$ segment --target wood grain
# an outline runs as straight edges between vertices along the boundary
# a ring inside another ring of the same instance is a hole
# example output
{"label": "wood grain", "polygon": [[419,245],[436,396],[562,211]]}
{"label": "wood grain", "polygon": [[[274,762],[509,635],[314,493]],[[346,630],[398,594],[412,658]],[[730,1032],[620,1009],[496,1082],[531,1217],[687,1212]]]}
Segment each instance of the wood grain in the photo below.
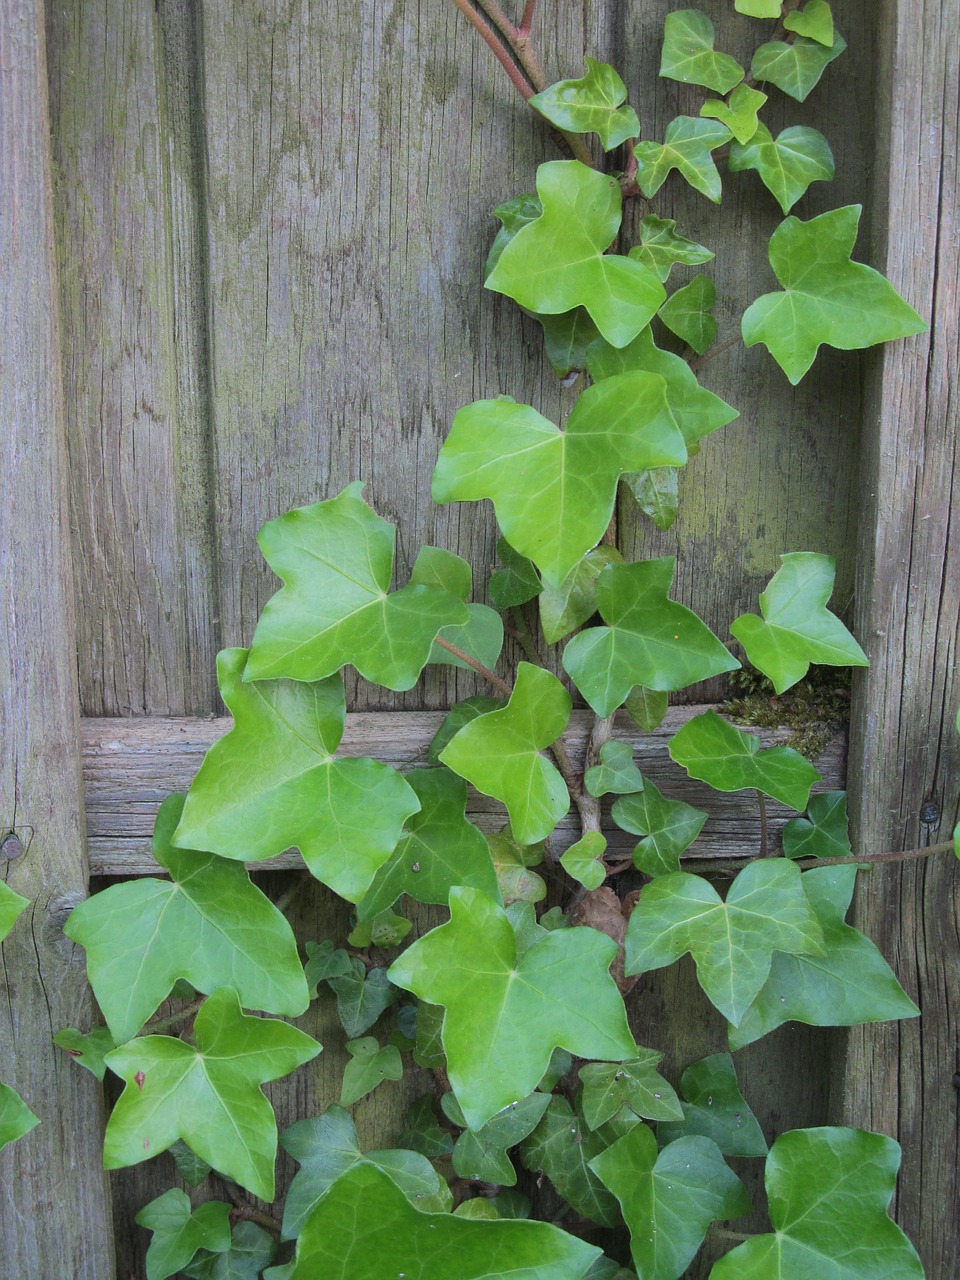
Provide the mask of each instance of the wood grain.
{"label": "wood grain", "polygon": [[0,1079],[21,1093],[42,1123],[0,1155],[0,1235],[4,1273],[13,1276],[69,1276],[84,1280],[109,1280],[113,1275],[110,1206],[99,1154],[103,1122],[101,1093],[92,1075],[76,1071],[51,1040],[60,1027],[88,1023],[92,1006],[80,952],[64,939],[61,927],[70,909],[86,895],[82,785],[79,760],[76,652],[51,197],[43,7],[34,0],[0,0],[0,263],[0,312],[7,328],[0,364],[0,547],[0,595],[5,616],[0,632],[0,722],[4,730],[0,759],[0,838],[15,831],[26,850],[15,862],[0,856],[0,878],[31,901],[0,950]]}

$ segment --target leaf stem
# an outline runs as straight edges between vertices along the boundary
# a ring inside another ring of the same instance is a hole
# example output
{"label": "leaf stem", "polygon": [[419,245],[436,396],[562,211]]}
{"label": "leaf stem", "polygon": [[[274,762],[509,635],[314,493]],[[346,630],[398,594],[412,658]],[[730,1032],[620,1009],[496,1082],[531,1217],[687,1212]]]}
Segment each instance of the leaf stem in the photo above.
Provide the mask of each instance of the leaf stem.
{"label": "leaf stem", "polygon": [[720,344],[712,348],[704,354],[688,362],[690,370],[695,373],[705,364],[742,341],[741,333],[737,333]]}
{"label": "leaf stem", "polygon": [[519,38],[529,37],[532,28],[533,18],[537,0],[526,0],[525,6],[517,29],[517,33]]}
{"label": "leaf stem", "polygon": [[446,650],[485,678],[505,697],[509,699],[513,691],[510,685],[500,678],[497,674],[461,649],[437,635],[435,643],[440,647]]}
{"label": "leaf stem", "polygon": [[231,1216],[234,1220],[248,1220],[279,1236],[282,1230],[282,1225],[280,1220],[267,1213],[256,1208],[248,1202],[234,1185],[224,1178],[219,1178],[220,1182],[234,1206]]}
{"label": "leaf stem", "polygon": [[521,606],[511,606],[510,612],[516,628],[516,637],[519,641],[528,660],[535,665],[541,665],[541,660],[536,648],[533,636],[528,625]]}
{"label": "leaf stem", "polygon": [[527,102],[534,94],[534,89],[516,64],[502,41],[483,18],[478,14],[467,0],[453,0],[455,5],[478,32],[491,49],[506,72],[511,82],[524,99]]}
{"label": "leaf stem", "polygon": [[[891,863],[910,860],[953,851],[954,847],[952,840],[934,845],[903,851],[858,854],[850,857],[824,858],[810,857],[792,860],[803,870],[819,867]],[[692,873],[716,871],[739,870],[757,860],[751,856],[742,858],[693,861],[681,860],[681,868]]]}
{"label": "leaf stem", "polygon": [[207,997],[202,995],[192,1001],[178,1012],[162,1018],[152,1020],[146,1023],[141,1032],[148,1034],[159,1034],[190,1021],[199,1010]]}

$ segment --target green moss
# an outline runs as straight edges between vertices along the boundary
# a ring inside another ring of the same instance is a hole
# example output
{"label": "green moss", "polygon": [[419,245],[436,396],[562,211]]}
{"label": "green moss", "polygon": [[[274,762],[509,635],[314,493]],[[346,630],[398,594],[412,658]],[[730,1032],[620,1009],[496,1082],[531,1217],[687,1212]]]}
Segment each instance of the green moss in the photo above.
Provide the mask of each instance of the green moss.
{"label": "green moss", "polygon": [[747,668],[733,674],[730,681],[734,693],[718,709],[741,725],[763,728],[788,728],[792,731],[785,743],[813,761],[825,750],[837,731],[849,718],[850,696],[850,670],[846,668],[814,667],[806,678],[781,695],[776,694],[771,682],[754,669]]}

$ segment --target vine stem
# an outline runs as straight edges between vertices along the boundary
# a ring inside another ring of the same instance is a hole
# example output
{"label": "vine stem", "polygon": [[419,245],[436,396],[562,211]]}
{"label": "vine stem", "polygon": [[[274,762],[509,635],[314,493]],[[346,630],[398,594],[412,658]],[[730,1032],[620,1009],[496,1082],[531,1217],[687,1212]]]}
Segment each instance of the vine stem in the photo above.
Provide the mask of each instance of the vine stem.
{"label": "vine stem", "polygon": [[178,1012],[165,1017],[149,1021],[143,1028],[144,1033],[151,1034],[161,1033],[183,1024],[190,1020],[198,1012],[205,1000],[206,996],[199,996]]}
{"label": "vine stem", "polygon": [[741,334],[737,333],[704,354],[688,362],[690,370],[695,373],[705,364],[742,341]]}
{"label": "vine stem", "polygon": [[524,99],[528,102],[535,92],[531,84],[518,67],[502,42],[486,21],[478,14],[467,0],[452,0],[456,6],[486,42],[505,70],[511,82]]}
{"label": "vine stem", "polygon": [[517,30],[518,38],[528,37],[532,27],[533,18],[537,0],[526,0],[522,16]]}
{"label": "vine stem", "polygon": [[488,681],[505,697],[509,699],[512,695],[512,687],[493,671],[458,647],[445,640],[438,635],[435,639],[435,643],[469,666]]}
{"label": "vine stem", "polygon": [[246,1200],[235,1186],[221,1177],[220,1182],[234,1206],[232,1216],[237,1220],[248,1220],[279,1236],[282,1230],[282,1224],[278,1219],[267,1213],[256,1208]]}
{"label": "vine stem", "polygon": [[[892,863],[922,858],[954,850],[952,840],[934,845],[903,851],[894,851],[835,858],[804,858],[792,860],[803,870],[819,867]],[[682,869],[689,872],[739,870],[757,860],[750,857],[725,860],[680,861]]]}

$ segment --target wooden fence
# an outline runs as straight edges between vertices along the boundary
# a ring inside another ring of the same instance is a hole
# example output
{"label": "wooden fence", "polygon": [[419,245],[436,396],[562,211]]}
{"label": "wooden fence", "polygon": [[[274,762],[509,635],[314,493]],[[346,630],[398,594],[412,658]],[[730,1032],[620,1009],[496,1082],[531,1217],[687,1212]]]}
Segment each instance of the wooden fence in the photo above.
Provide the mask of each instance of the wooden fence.
{"label": "wooden fence", "polygon": [[[469,558],[482,588],[496,537],[487,509],[430,506],[429,473],[454,410],[477,396],[531,393],[555,421],[573,401],[544,367],[535,333],[513,306],[479,288],[495,203],[529,187],[552,145],[449,0],[58,0],[0,0],[0,307],[8,332],[0,357],[0,586],[5,613],[0,635],[0,840],[0,874],[34,904],[1,949],[0,1077],[23,1093],[43,1123],[0,1156],[0,1251],[9,1275],[139,1278],[147,1235],[131,1221],[140,1206],[177,1181],[169,1156],[105,1178],[98,1164],[104,1105],[97,1083],[51,1045],[53,1032],[94,1018],[81,957],[61,934],[64,918],[95,876],[146,872],[145,842],[160,795],[186,782],[204,744],[221,731],[213,665],[219,647],[246,642],[274,583],[255,550],[262,522],[362,477],[379,512],[400,524],[398,577],[403,580],[422,541],[447,546]],[[796,391],[759,349],[733,348],[704,371],[706,384],[742,409],[742,418],[686,468],[680,520],[664,535],[623,512],[621,544],[629,555],[677,554],[680,597],[723,634],[791,548],[837,553],[839,605],[850,605],[873,667],[855,686],[848,768],[858,840],[864,848],[907,848],[946,837],[957,818],[960,750],[955,728],[960,600],[957,148],[960,0],[835,0],[835,13],[852,49],[805,105],[775,106],[770,124],[816,122],[835,148],[838,182],[812,188],[801,216],[863,198],[870,212],[857,255],[880,267],[931,323],[930,334],[863,357],[826,351]],[[856,910],[924,1011],[921,1021],[833,1034],[789,1026],[743,1053],[745,1089],[769,1132],[838,1119],[893,1134],[905,1147],[897,1217],[919,1246],[930,1280],[952,1280],[960,1260],[958,1141],[960,933],[955,860],[940,858],[869,875]],[[656,80],[663,17],[673,0],[540,0],[537,38],[551,76],[578,74],[584,52],[622,68],[649,137],[688,104],[686,88]],[[718,247],[721,339],[771,279],[758,246],[780,219],[752,182],[734,181],[716,211],[674,182],[659,207]],[[666,1045],[670,1070],[723,1046],[721,1027],[683,966],[645,984],[633,1010],[640,1041]],[[409,757],[436,710],[475,690],[470,677],[445,669],[401,697],[357,683],[349,691],[357,735],[373,733]],[[336,1098],[344,1037],[326,1009],[315,1009],[302,1024],[327,1046],[319,1063],[271,1091],[281,1125]],[[405,1094],[383,1088],[356,1108],[361,1136],[385,1141],[399,1128]],[[319,889],[297,908],[305,937],[344,936],[347,912]],[[727,50],[747,51],[755,30],[726,0],[704,0]],[[844,742],[834,742],[824,772],[834,786],[845,777]],[[717,852],[753,821],[731,808]]]}

